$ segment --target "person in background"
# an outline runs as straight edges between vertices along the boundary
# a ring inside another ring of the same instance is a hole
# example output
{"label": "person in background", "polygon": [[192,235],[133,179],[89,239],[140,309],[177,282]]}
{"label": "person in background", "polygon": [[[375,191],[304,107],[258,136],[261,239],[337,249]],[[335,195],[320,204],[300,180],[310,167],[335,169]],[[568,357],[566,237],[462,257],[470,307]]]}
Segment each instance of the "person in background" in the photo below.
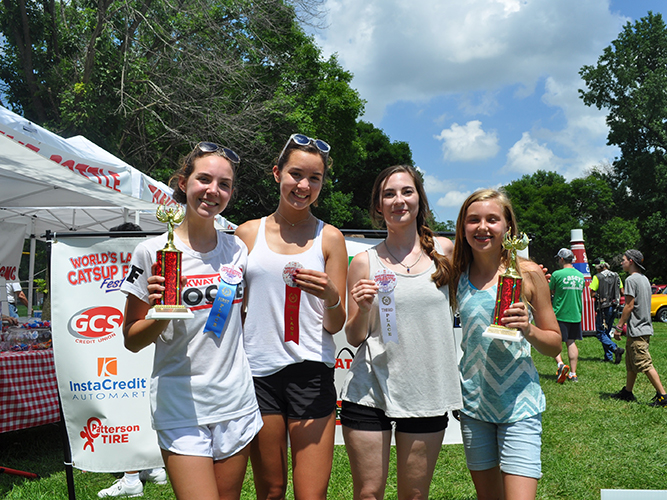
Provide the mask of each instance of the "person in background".
{"label": "person in background", "polygon": [[[167,476],[163,467],[150,469],[139,471],[129,471],[124,473],[123,477],[117,480],[109,487],[98,492],[98,498],[104,498],[139,496],[143,495],[144,482],[152,482],[160,485],[167,484]],[[109,232],[142,231],[141,227],[134,223],[126,222],[109,229]]]}
{"label": "person in background", "polygon": [[554,271],[549,282],[549,287],[553,296],[553,309],[559,325],[563,341],[566,345],[570,366],[563,363],[561,352],[555,357],[557,364],[557,382],[561,384],[566,380],[578,382],[577,370],[578,358],[578,349],[575,341],[583,339],[581,328],[581,324],[583,305],[583,299],[582,294],[585,281],[584,275],[573,266],[574,254],[570,249],[561,248],[555,257],[562,269]]}
{"label": "person in background", "polygon": [[244,345],[249,358],[264,425],[252,444],[250,457],[258,500],[285,498],[288,470],[288,435],[292,459],[294,499],[325,499],[333,461],[336,399],[334,380],[335,348],[333,337],[345,324],[345,282],[347,271],[347,252],[343,235],[339,230],[313,216],[310,209],[317,202],[330,164],[330,147],[325,141],[294,133],[287,141],[272,169],[274,180],[279,184],[280,198],[276,210],[268,216],[246,222],[237,228],[236,233],[248,246],[247,291],[247,307],[244,328]]}
{"label": "person in background", "polygon": [[[384,497],[390,459],[392,428],[394,422],[397,460],[397,498],[428,498],[429,488],[448,422],[447,412],[460,409],[462,405],[450,296],[452,241],[443,237],[435,237],[427,224],[430,210],[419,174],[412,166],[398,165],[384,169],[377,177],[372,190],[370,216],[375,223],[387,227],[387,237],[383,242],[353,257],[348,276],[348,320],[345,328],[348,342],[358,349],[342,389],[341,423],[352,474],[355,500]],[[388,297],[380,292],[374,277],[378,272],[395,274],[396,286],[393,292],[395,316],[395,342],[388,338],[380,308]]]}
{"label": "person in background", "polygon": [[483,332],[492,322],[496,301],[498,277],[510,266],[511,253],[502,246],[505,233],[517,238],[519,232],[511,203],[503,192],[486,188],[470,195],[462,205],[457,221],[453,262],[455,283],[458,283],[456,302],[460,316],[463,336],[461,345],[463,354],[459,367],[464,405],[460,414],[463,440],[467,463],[479,499],[535,499],[538,480],[542,475],[540,454],[541,450],[542,414],[546,408],[545,397],[540,385],[539,375],[531,359],[531,346],[544,355],[554,357],[561,351],[561,340],[557,321],[551,306],[549,288],[542,268],[533,262],[519,258],[517,267],[522,277],[522,300],[511,305],[500,320],[503,326],[520,330],[523,338],[517,343],[483,337]]}
{"label": "person in background", "polygon": [[19,318],[18,309],[18,302],[21,302],[24,306],[28,307],[28,302],[27,298],[22,290],[20,283],[16,282],[6,282],[7,300],[9,307],[9,316],[13,318],[18,319]]}
{"label": "person in background", "polygon": [[182,297],[195,317],[188,319],[145,319],[149,310],[163,296],[165,279],[157,274],[156,252],[164,248],[168,240],[168,233],[140,242],[133,252],[130,272],[121,286],[127,297],[123,330],[126,348],[135,352],[155,343],[154,365],[150,383],[151,416],[169,478],[177,500],[232,500],[240,498],[250,450],[250,443],[261,427],[262,422],[253,387],[250,369],[243,347],[241,312],[244,293],[243,275],[247,268],[247,248],[239,238],[216,229],[215,218],[226,208],[234,192],[235,174],[240,158],[230,149],[211,142],[200,142],[185,158],[181,168],[171,179],[174,200],[186,207],[183,222],[173,230],[173,245],[182,252]]}
{"label": "person in background", "polygon": [[622,259],[622,267],[629,275],[624,282],[625,304],[614,335],[616,340],[620,340],[624,325],[627,325],[626,356],[626,384],[618,393],[612,394],[612,398],[627,401],[636,401],[633,391],[638,372],[645,374],[657,392],[649,406],[667,407],[667,396],[657,371],[653,365],[649,349],[650,338],[653,334],[651,315],[651,289],[649,281],[643,273],[645,271],[643,254],[639,250],[631,249],[625,252]]}
{"label": "person in background", "polygon": [[602,259],[597,259],[595,266],[596,273],[593,277],[590,285],[590,289],[596,305],[596,336],[603,346],[604,356],[604,361],[609,362],[614,361],[615,364],[619,364],[625,351],[624,349],[617,346],[611,338],[610,333],[613,327],[614,316],[619,303],[620,296],[623,289],[622,283],[618,274],[609,269],[609,264]]}

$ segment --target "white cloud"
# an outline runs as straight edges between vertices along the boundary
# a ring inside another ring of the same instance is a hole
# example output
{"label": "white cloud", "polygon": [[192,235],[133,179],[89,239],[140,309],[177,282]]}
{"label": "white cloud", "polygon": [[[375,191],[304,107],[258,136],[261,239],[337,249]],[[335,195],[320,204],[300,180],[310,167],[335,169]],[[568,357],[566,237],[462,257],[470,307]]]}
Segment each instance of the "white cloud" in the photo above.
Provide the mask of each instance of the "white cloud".
{"label": "white cloud", "polygon": [[468,121],[464,126],[455,123],[448,129],[443,129],[436,139],[443,141],[442,147],[444,155],[444,159],[448,161],[472,161],[483,160],[494,157],[499,152],[498,138],[495,131],[485,132],[482,128],[480,120]]}
{"label": "white cloud", "polygon": [[521,84],[524,93],[530,93],[539,79],[550,74],[558,80],[576,73],[582,65],[594,63],[604,46],[617,35],[626,19],[609,11],[609,0],[533,0],[529,1],[511,0],[422,0],[418,2],[406,0],[327,0],[328,30],[316,33],[316,38],[325,55],[338,53],[341,64],[355,75],[353,84],[368,101],[366,120],[379,121],[387,105],[400,100],[423,101],[438,95],[476,91],[492,91],[511,84]]}
{"label": "white cloud", "polygon": [[521,139],[512,146],[507,155],[507,162],[503,169],[504,171],[517,172],[523,174],[531,174],[539,170],[558,170],[559,161],[551,150],[531,137],[530,133],[524,132]]}
{"label": "white cloud", "polygon": [[438,199],[436,205],[440,207],[454,207],[459,208],[470,194],[473,191],[467,191],[463,192],[459,191],[449,191],[445,196]]}
{"label": "white cloud", "polygon": [[432,175],[428,174],[418,167],[417,168],[422,174],[424,181],[424,188],[428,195],[434,194],[445,193],[455,188],[455,184],[449,180],[442,180]]}

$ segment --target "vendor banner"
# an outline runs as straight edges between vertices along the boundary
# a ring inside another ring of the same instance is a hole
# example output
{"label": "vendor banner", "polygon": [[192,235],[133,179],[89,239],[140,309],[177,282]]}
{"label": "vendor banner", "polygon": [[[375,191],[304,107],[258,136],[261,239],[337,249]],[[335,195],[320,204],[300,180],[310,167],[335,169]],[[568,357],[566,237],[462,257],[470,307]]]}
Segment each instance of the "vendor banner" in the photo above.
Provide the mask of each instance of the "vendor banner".
{"label": "vendor banner", "polygon": [[4,278],[8,283],[19,281],[19,270],[26,230],[25,226],[23,225],[0,222],[0,277]]}
{"label": "vendor banner", "polygon": [[68,237],[52,243],[51,278],[52,332],[57,379],[72,455],[72,465],[79,469],[95,472],[116,472],[146,469],[163,466],[155,432],[151,427],[149,387],[153,361],[154,347],[150,346],[135,354],[125,348],[122,331],[126,295],[119,290],[129,270],[132,253],[142,238],[100,238]]}

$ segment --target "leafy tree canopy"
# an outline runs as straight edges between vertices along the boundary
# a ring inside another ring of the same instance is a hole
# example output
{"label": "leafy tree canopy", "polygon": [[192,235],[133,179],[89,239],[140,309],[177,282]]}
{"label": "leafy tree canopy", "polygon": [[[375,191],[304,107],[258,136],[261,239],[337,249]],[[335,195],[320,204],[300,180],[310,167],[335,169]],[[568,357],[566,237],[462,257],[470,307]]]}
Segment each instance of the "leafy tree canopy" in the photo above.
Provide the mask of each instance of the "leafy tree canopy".
{"label": "leafy tree canopy", "polygon": [[530,254],[535,261],[550,268],[554,268],[554,256],[561,247],[570,247],[570,235],[572,229],[583,228],[587,253],[590,260],[601,257],[608,261],[620,263],[620,255],[626,249],[636,245],[639,239],[639,233],[634,220],[626,220],[617,216],[619,211],[613,199],[613,191],[603,172],[594,169],[588,176],[568,182],[560,175],[554,172],[539,171],[531,175],[526,175],[503,188],[512,201],[520,230],[527,233],[531,239]]}
{"label": "leafy tree canopy", "polygon": [[215,141],[236,150],[242,159],[239,175],[239,197],[224,215],[237,223],[273,211],[279,196],[268,171],[290,133],[299,132],[326,140],[331,146],[334,163],[329,184],[324,188],[316,214],[340,227],[369,227],[365,211],[370,190],[366,190],[381,167],[397,163],[413,163],[407,143],[392,143],[382,131],[358,120],[365,104],[350,86],[352,75],[341,67],[335,56],[324,60],[319,49],[297,22],[297,16],[313,20],[321,0],[149,0],[2,0],[0,7],[0,85],[11,109],[65,137],[81,134],[155,178],[166,182],[184,155],[201,140]]}
{"label": "leafy tree canopy", "polygon": [[[608,110],[607,122],[609,126],[608,143],[619,147],[622,155],[614,163],[610,179],[615,186],[614,197],[624,219],[636,219],[641,238],[639,245],[645,256],[649,276],[667,276],[667,261],[663,258],[667,240],[667,164],[665,156],[667,149],[667,43],[667,28],[661,15],[651,13],[636,22],[626,24],[616,40],[603,51],[596,64],[583,66],[580,73],[588,88],[579,92],[586,105]],[[626,248],[632,246],[627,241]]]}

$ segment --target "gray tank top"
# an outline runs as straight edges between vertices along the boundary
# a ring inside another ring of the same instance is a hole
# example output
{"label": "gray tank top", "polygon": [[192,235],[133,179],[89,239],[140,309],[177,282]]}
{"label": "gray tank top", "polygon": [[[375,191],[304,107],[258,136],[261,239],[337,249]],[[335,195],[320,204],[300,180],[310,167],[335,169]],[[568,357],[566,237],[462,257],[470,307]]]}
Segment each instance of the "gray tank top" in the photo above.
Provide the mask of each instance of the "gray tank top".
{"label": "gray tank top", "polygon": [[[389,418],[419,418],[437,416],[462,407],[462,401],[452,315],[447,285],[437,288],[431,279],[436,267],[433,262],[427,271],[417,274],[407,274],[397,273],[397,285],[394,291],[397,316],[398,343],[383,343],[380,325],[378,299],[376,295],[370,317],[368,336],[358,349],[342,389],[342,399],[362,405],[382,409]],[[384,267],[377,254],[376,246],[368,250],[371,276]],[[437,251],[442,250],[436,240]]]}

